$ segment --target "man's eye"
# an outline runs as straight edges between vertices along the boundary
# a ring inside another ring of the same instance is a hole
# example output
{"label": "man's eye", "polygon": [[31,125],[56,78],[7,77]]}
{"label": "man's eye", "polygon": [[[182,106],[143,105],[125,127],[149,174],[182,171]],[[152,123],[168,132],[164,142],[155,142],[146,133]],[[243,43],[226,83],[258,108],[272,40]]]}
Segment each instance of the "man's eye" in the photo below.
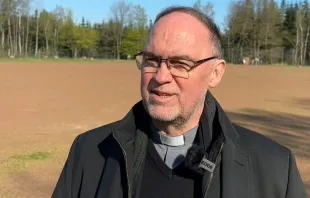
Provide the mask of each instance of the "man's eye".
{"label": "man's eye", "polygon": [[157,66],[158,62],[156,58],[150,58],[152,57],[148,58],[145,58],[144,61],[145,66]]}
{"label": "man's eye", "polygon": [[191,63],[189,61],[183,60],[170,60],[169,63],[174,67],[177,69],[186,69],[186,70],[190,69],[190,67]]}

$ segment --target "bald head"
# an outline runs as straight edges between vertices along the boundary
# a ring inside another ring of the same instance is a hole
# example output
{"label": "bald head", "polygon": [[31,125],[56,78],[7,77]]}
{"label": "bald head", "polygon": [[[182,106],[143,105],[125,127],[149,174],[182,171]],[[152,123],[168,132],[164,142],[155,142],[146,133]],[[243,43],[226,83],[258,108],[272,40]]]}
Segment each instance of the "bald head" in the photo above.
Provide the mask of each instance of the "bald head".
{"label": "bald head", "polygon": [[[200,37],[201,41],[199,42],[205,42],[208,38],[212,46],[213,54],[219,58],[221,58],[221,43],[220,32],[218,28],[212,19],[208,16],[198,10],[195,9],[191,7],[178,6],[176,7],[170,7],[162,11],[162,12],[158,14],[155,20],[153,28],[158,27],[157,24],[160,20],[161,22],[163,18],[167,18],[167,16],[171,16],[173,14],[175,19],[179,20],[174,23],[178,26],[184,24],[186,28],[190,29],[192,28],[192,24],[190,24],[186,23],[190,20],[195,21],[194,23],[200,23],[200,24],[202,28],[204,33],[206,32],[208,33],[204,34]],[[176,15],[174,14],[178,14],[181,16],[180,14],[183,14],[188,15],[188,17],[175,17]],[[209,44],[208,46],[204,47],[210,48]],[[148,35],[152,37],[152,34]],[[152,30],[151,33],[153,32]]]}
{"label": "bald head", "polygon": [[164,16],[159,20],[155,23],[150,33],[146,51],[151,51],[157,55],[166,56],[170,55],[171,56],[175,55],[178,56],[184,55],[188,55],[197,60],[213,54],[212,48],[212,44],[210,42],[210,31],[201,23],[197,19],[192,16],[185,13],[175,12]]}

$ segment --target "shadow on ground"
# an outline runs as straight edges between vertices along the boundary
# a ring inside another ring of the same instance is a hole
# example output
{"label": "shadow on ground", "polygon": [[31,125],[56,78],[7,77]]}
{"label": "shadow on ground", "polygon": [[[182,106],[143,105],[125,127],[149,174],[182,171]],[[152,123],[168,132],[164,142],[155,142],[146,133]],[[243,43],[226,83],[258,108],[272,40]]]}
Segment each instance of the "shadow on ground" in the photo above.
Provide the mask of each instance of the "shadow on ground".
{"label": "shadow on ground", "polygon": [[310,115],[310,98],[297,98],[293,99],[294,102],[293,103],[295,106],[300,108],[303,109],[309,110],[309,117]]}
{"label": "shadow on ground", "polygon": [[[256,131],[267,136],[268,137],[285,146],[286,146],[292,150],[296,156],[305,157],[310,160],[310,113],[309,117],[279,112],[280,113],[274,112],[264,111],[256,109],[244,109],[237,112],[227,112],[228,115],[233,122],[240,125]],[[310,105],[310,101],[305,101],[309,102]]]}
{"label": "shadow on ground", "polygon": [[27,197],[50,197],[52,192],[51,191],[54,187],[54,183],[52,183],[48,181],[44,181],[40,178],[36,177],[30,173],[26,171],[22,171],[24,172],[15,173],[11,175],[11,179],[15,182],[13,182],[16,186],[18,190],[18,194],[19,192]]}
{"label": "shadow on ground", "polygon": [[309,110],[309,117],[310,115],[310,98],[292,98],[286,101],[278,99],[279,100],[269,99],[265,99],[266,102],[281,103],[288,107],[299,108],[297,109],[304,110]]}

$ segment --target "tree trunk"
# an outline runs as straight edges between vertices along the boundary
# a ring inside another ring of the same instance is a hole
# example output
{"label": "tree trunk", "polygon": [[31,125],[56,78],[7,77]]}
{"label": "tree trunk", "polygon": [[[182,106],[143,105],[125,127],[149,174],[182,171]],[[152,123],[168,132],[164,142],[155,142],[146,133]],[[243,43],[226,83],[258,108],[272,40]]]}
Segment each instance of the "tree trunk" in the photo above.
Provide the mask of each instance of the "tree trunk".
{"label": "tree trunk", "polygon": [[22,52],[21,37],[21,13],[19,16],[19,20],[18,24],[19,28],[18,34],[19,44],[19,55],[22,56]]}
{"label": "tree trunk", "polygon": [[35,56],[39,55],[38,54],[38,41],[39,27],[39,12],[38,14],[36,24],[36,36],[35,51]]}
{"label": "tree trunk", "polygon": [[230,43],[230,34],[228,34],[227,43],[228,43],[227,47],[229,48],[227,50],[228,54],[228,60],[231,62],[232,61],[231,58]]}
{"label": "tree trunk", "polygon": [[306,64],[306,60],[305,62],[306,58],[306,56],[308,48],[308,43],[310,28],[310,20],[308,19],[309,20],[308,23],[307,31],[306,36],[305,44],[304,51],[304,56],[303,54],[304,60],[304,64]]}
{"label": "tree trunk", "polygon": [[283,66],[284,62],[284,52],[285,48],[283,46],[282,48],[281,52],[282,50],[281,55],[281,63]]}
{"label": "tree trunk", "polygon": [[53,41],[54,47],[54,56],[57,56],[57,25],[55,25],[54,32],[54,43]]}
{"label": "tree trunk", "polygon": [[29,31],[29,18],[31,17],[27,16],[27,28],[26,32],[27,30],[26,34],[25,49],[25,55],[28,56],[28,45]]}
{"label": "tree trunk", "polygon": [[[235,63],[235,58],[234,60],[235,55],[234,52],[235,54],[234,49],[234,44],[232,44],[231,53],[231,57],[232,63]],[[232,40],[235,41],[235,36],[234,34]]]}
{"label": "tree trunk", "polygon": [[14,36],[15,40],[14,38],[15,47],[14,52],[15,54],[13,55],[17,55],[18,53],[18,30],[19,32],[18,28],[18,24],[19,26],[18,21],[18,17],[15,17],[15,25],[16,23],[15,27]]}
{"label": "tree trunk", "polygon": [[78,50],[76,46],[74,49],[74,59],[76,59],[78,54]]}
{"label": "tree trunk", "polygon": [[272,57],[272,48],[269,49],[270,59],[270,64],[272,65],[273,64]]}
{"label": "tree trunk", "polygon": [[47,19],[45,26],[45,36],[46,50],[46,56],[49,56],[49,48],[48,37],[47,33],[48,35],[48,30],[49,20]]}
{"label": "tree trunk", "polygon": [[262,63],[262,58],[261,54],[260,49],[261,44],[259,39],[258,38],[257,47],[257,56],[259,57],[260,63],[261,65]]}
{"label": "tree trunk", "polygon": [[1,52],[2,54],[5,50],[5,33],[3,25],[3,23],[1,23],[1,35],[2,33],[1,40],[1,45],[2,49]]}
{"label": "tree trunk", "polygon": [[243,46],[241,46],[240,52],[240,56],[243,60]]}
{"label": "tree trunk", "polygon": [[55,42],[56,50],[55,48],[56,52],[56,56],[60,55],[58,54],[58,50],[59,36],[59,26],[57,23],[57,26],[55,30],[56,32],[55,31],[56,40],[56,44]]}
{"label": "tree trunk", "polygon": [[295,49],[294,60],[294,64],[297,65],[298,65],[298,60],[297,60],[299,48],[299,28],[297,27],[296,42]]}
{"label": "tree trunk", "polygon": [[300,42],[299,41],[300,45],[300,63],[301,65],[305,64],[303,62],[303,49],[304,51],[303,47],[304,49],[303,34],[303,30],[304,32],[302,25],[302,17],[299,22],[300,34],[299,38]]}
{"label": "tree trunk", "polygon": [[[267,44],[268,39],[269,25],[269,23],[268,23],[266,28],[265,37],[265,44],[264,42],[265,49],[264,47],[265,50],[263,51],[267,52],[267,46],[268,42]],[[271,60],[271,56],[270,53],[268,59],[267,57],[266,58],[266,60],[269,60],[267,59]],[[266,53],[266,56],[267,56],[268,56],[268,53]]]}
{"label": "tree trunk", "polygon": [[[254,34],[253,45],[252,49],[254,58],[257,58],[256,47],[256,33],[254,28]],[[257,63],[256,64],[257,66]]]}
{"label": "tree trunk", "polygon": [[117,39],[116,46],[116,55],[118,57],[116,57],[118,61],[120,58],[120,41],[121,40]]}
{"label": "tree trunk", "polygon": [[11,30],[11,24],[10,15],[8,18],[8,38],[9,44],[8,42],[9,46],[9,56],[11,56],[11,54],[13,47],[12,39]]}

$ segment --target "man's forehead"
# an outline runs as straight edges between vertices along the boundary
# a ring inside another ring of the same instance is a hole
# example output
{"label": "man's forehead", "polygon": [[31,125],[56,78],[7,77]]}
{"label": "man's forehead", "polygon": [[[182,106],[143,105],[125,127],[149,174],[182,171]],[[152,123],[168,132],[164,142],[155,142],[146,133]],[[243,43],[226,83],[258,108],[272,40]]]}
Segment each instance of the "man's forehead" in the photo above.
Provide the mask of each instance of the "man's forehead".
{"label": "man's forehead", "polygon": [[201,56],[194,52],[198,50],[203,53],[204,50],[210,42],[209,30],[199,21],[191,15],[183,13],[173,13],[163,17],[158,21],[157,21],[152,29],[146,48],[147,51],[151,51],[157,54],[165,56],[181,55],[185,54],[194,53],[194,55]]}
{"label": "man's forehead", "polygon": [[174,42],[178,42],[186,44],[195,44],[195,42],[198,42],[203,40],[205,38],[200,38],[199,35],[195,34],[188,29],[177,28],[167,27],[160,27],[156,29],[155,28],[154,31],[152,31],[150,39],[161,40],[161,42],[167,42],[167,44]]}
{"label": "man's forehead", "polygon": [[171,30],[176,29],[198,34],[202,34],[209,35],[210,33],[208,29],[203,23],[193,16],[187,13],[178,12],[174,12],[169,14],[168,14],[159,19],[154,25],[152,30],[156,31]]}

